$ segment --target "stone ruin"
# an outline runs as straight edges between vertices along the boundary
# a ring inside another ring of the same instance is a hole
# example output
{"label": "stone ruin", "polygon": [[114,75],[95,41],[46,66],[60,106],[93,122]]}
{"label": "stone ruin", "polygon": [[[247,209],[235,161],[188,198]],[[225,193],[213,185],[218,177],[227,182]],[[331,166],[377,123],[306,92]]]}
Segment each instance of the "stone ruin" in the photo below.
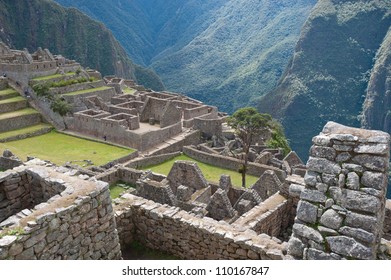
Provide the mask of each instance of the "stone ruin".
{"label": "stone ruin", "polygon": [[288,254],[301,259],[376,259],[380,246],[383,233],[386,205],[385,197],[387,189],[390,147],[390,137],[387,133],[346,127],[329,121],[319,136],[314,137],[307,165],[308,169],[305,178],[305,188],[301,193],[292,236],[289,241]]}

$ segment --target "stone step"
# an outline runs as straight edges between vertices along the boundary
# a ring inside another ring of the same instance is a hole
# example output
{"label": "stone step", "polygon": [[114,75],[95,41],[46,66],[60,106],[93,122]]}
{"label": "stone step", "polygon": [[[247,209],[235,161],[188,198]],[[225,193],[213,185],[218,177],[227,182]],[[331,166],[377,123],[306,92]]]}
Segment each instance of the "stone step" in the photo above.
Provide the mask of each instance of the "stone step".
{"label": "stone step", "polygon": [[18,92],[11,88],[7,88],[9,89],[0,90],[0,100],[2,100],[11,98],[15,97],[20,96]]}
{"label": "stone step", "polygon": [[51,87],[50,89],[51,93],[60,94],[65,94],[67,93],[80,91],[93,89],[94,88],[99,88],[105,86],[105,82],[102,80],[98,80],[96,81],[88,81],[80,83],[77,83],[65,86],[57,87]]}
{"label": "stone step", "polygon": [[0,100],[0,114],[4,113],[11,112],[23,109],[28,107],[28,102],[25,97],[20,96],[16,96],[11,98]]}
{"label": "stone step", "polygon": [[39,123],[41,124],[26,127],[21,129],[13,130],[6,132],[0,133],[0,143],[8,142],[12,141],[19,140],[31,137],[36,136],[42,135],[47,133],[54,129],[51,125],[43,123]]}
{"label": "stone step", "polygon": [[78,76],[77,75],[75,72],[68,72],[70,73],[61,74],[57,74],[46,76],[42,76],[34,78],[31,80],[29,81],[30,85],[34,85],[40,83],[48,83],[57,82],[61,81],[65,79],[72,79]]}
{"label": "stone step", "polygon": [[41,123],[41,115],[35,110],[31,108],[26,108],[24,109],[6,113],[0,114],[0,132],[5,132],[9,131],[23,128]]}

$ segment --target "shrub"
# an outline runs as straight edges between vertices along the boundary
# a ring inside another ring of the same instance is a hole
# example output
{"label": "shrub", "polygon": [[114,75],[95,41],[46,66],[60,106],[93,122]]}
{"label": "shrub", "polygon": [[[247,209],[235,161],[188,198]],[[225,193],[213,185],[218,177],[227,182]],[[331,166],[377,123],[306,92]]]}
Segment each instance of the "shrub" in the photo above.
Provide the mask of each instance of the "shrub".
{"label": "shrub", "polygon": [[40,83],[33,86],[33,90],[35,91],[37,95],[41,97],[45,97],[49,99],[52,99],[52,97],[49,90],[50,89],[48,84],[44,83]]}
{"label": "shrub", "polygon": [[71,112],[71,106],[68,102],[64,100],[59,97],[57,97],[52,101],[51,105],[51,109],[55,112],[61,115],[61,116],[65,116],[67,113]]}

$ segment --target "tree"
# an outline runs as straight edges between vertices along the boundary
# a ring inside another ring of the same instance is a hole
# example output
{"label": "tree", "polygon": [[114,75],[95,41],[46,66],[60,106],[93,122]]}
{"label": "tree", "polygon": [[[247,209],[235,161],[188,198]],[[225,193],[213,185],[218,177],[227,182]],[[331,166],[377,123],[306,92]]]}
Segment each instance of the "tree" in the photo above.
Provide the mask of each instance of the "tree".
{"label": "tree", "polygon": [[243,163],[241,168],[242,180],[242,187],[246,187],[246,175],[248,163],[248,158],[253,138],[256,135],[264,128],[268,127],[268,123],[272,120],[271,116],[268,114],[262,114],[258,112],[255,108],[251,107],[246,107],[238,110],[230,117],[229,117],[227,121],[230,126],[235,129],[235,133],[241,143],[243,147],[244,156]]}

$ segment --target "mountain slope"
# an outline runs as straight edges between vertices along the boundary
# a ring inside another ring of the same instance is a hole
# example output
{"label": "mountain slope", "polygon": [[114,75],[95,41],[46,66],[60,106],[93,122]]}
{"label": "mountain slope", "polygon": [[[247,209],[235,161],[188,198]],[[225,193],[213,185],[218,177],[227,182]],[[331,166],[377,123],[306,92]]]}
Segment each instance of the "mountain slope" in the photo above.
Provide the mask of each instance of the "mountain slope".
{"label": "mountain slope", "polygon": [[391,133],[391,26],[376,57],[376,62],[371,74],[368,86],[367,94],[363,108],[363,113],[362,126],[366,128],[381,130]]}
{"label": "mountain slope", "polygon": [[114,1],[104,0],[99,1],[87,0],[57,0],[61,5],[78,7],[91,16],[104,22],[112,31],[125,47],[130,56],[136,61],[152,67],[163,80],[168,89],[186,94],[211,104],[219,106],[220,110],[231,112],[240,107],[254,103],[257,97],[270,91],[277,83],[290,58],[304,22],[316,0],[239,0],[118,0]]}
{"label": "mountain slope", "polygon": [[369,77],[375,56],[391,24],[391,6],[389,0],[362,0],[353,2],[338,0],[320,0],[311,13],[303,28],[292,59],[283,76],[277,88],[263,98],[258,105],[259,109],[281,119],[284,125],[287,136],[291,141],[291,146],[303,159],[307,157],[312,137],[318,133],[327,121],[331,120],[352,126],[360,126],[359,116],[361,112],[366,93]]}
{"label": "mountain slope", "polygon": [[[137,80],[137,73],[150,76],[150,80],[157,81],[155,84],[159,84],[159,79],[156,75],[142,68],[136,70],[134,65],[124,50],[114,38],[110,31],[102,24],[86,16],[75,9],[66,9],[52,1],[46,0],[0,0],[0,39],[9,45],[14,48],[21,49],[27,47],[31,52],[38,47],[48,48],[51,52],[61,54],[71,59],[75,59],[83,65],[99,70],[105,75],[109,75],[114,74],[121,77],[132,78]],[[161,81],[157,89],[162,89]]]}

